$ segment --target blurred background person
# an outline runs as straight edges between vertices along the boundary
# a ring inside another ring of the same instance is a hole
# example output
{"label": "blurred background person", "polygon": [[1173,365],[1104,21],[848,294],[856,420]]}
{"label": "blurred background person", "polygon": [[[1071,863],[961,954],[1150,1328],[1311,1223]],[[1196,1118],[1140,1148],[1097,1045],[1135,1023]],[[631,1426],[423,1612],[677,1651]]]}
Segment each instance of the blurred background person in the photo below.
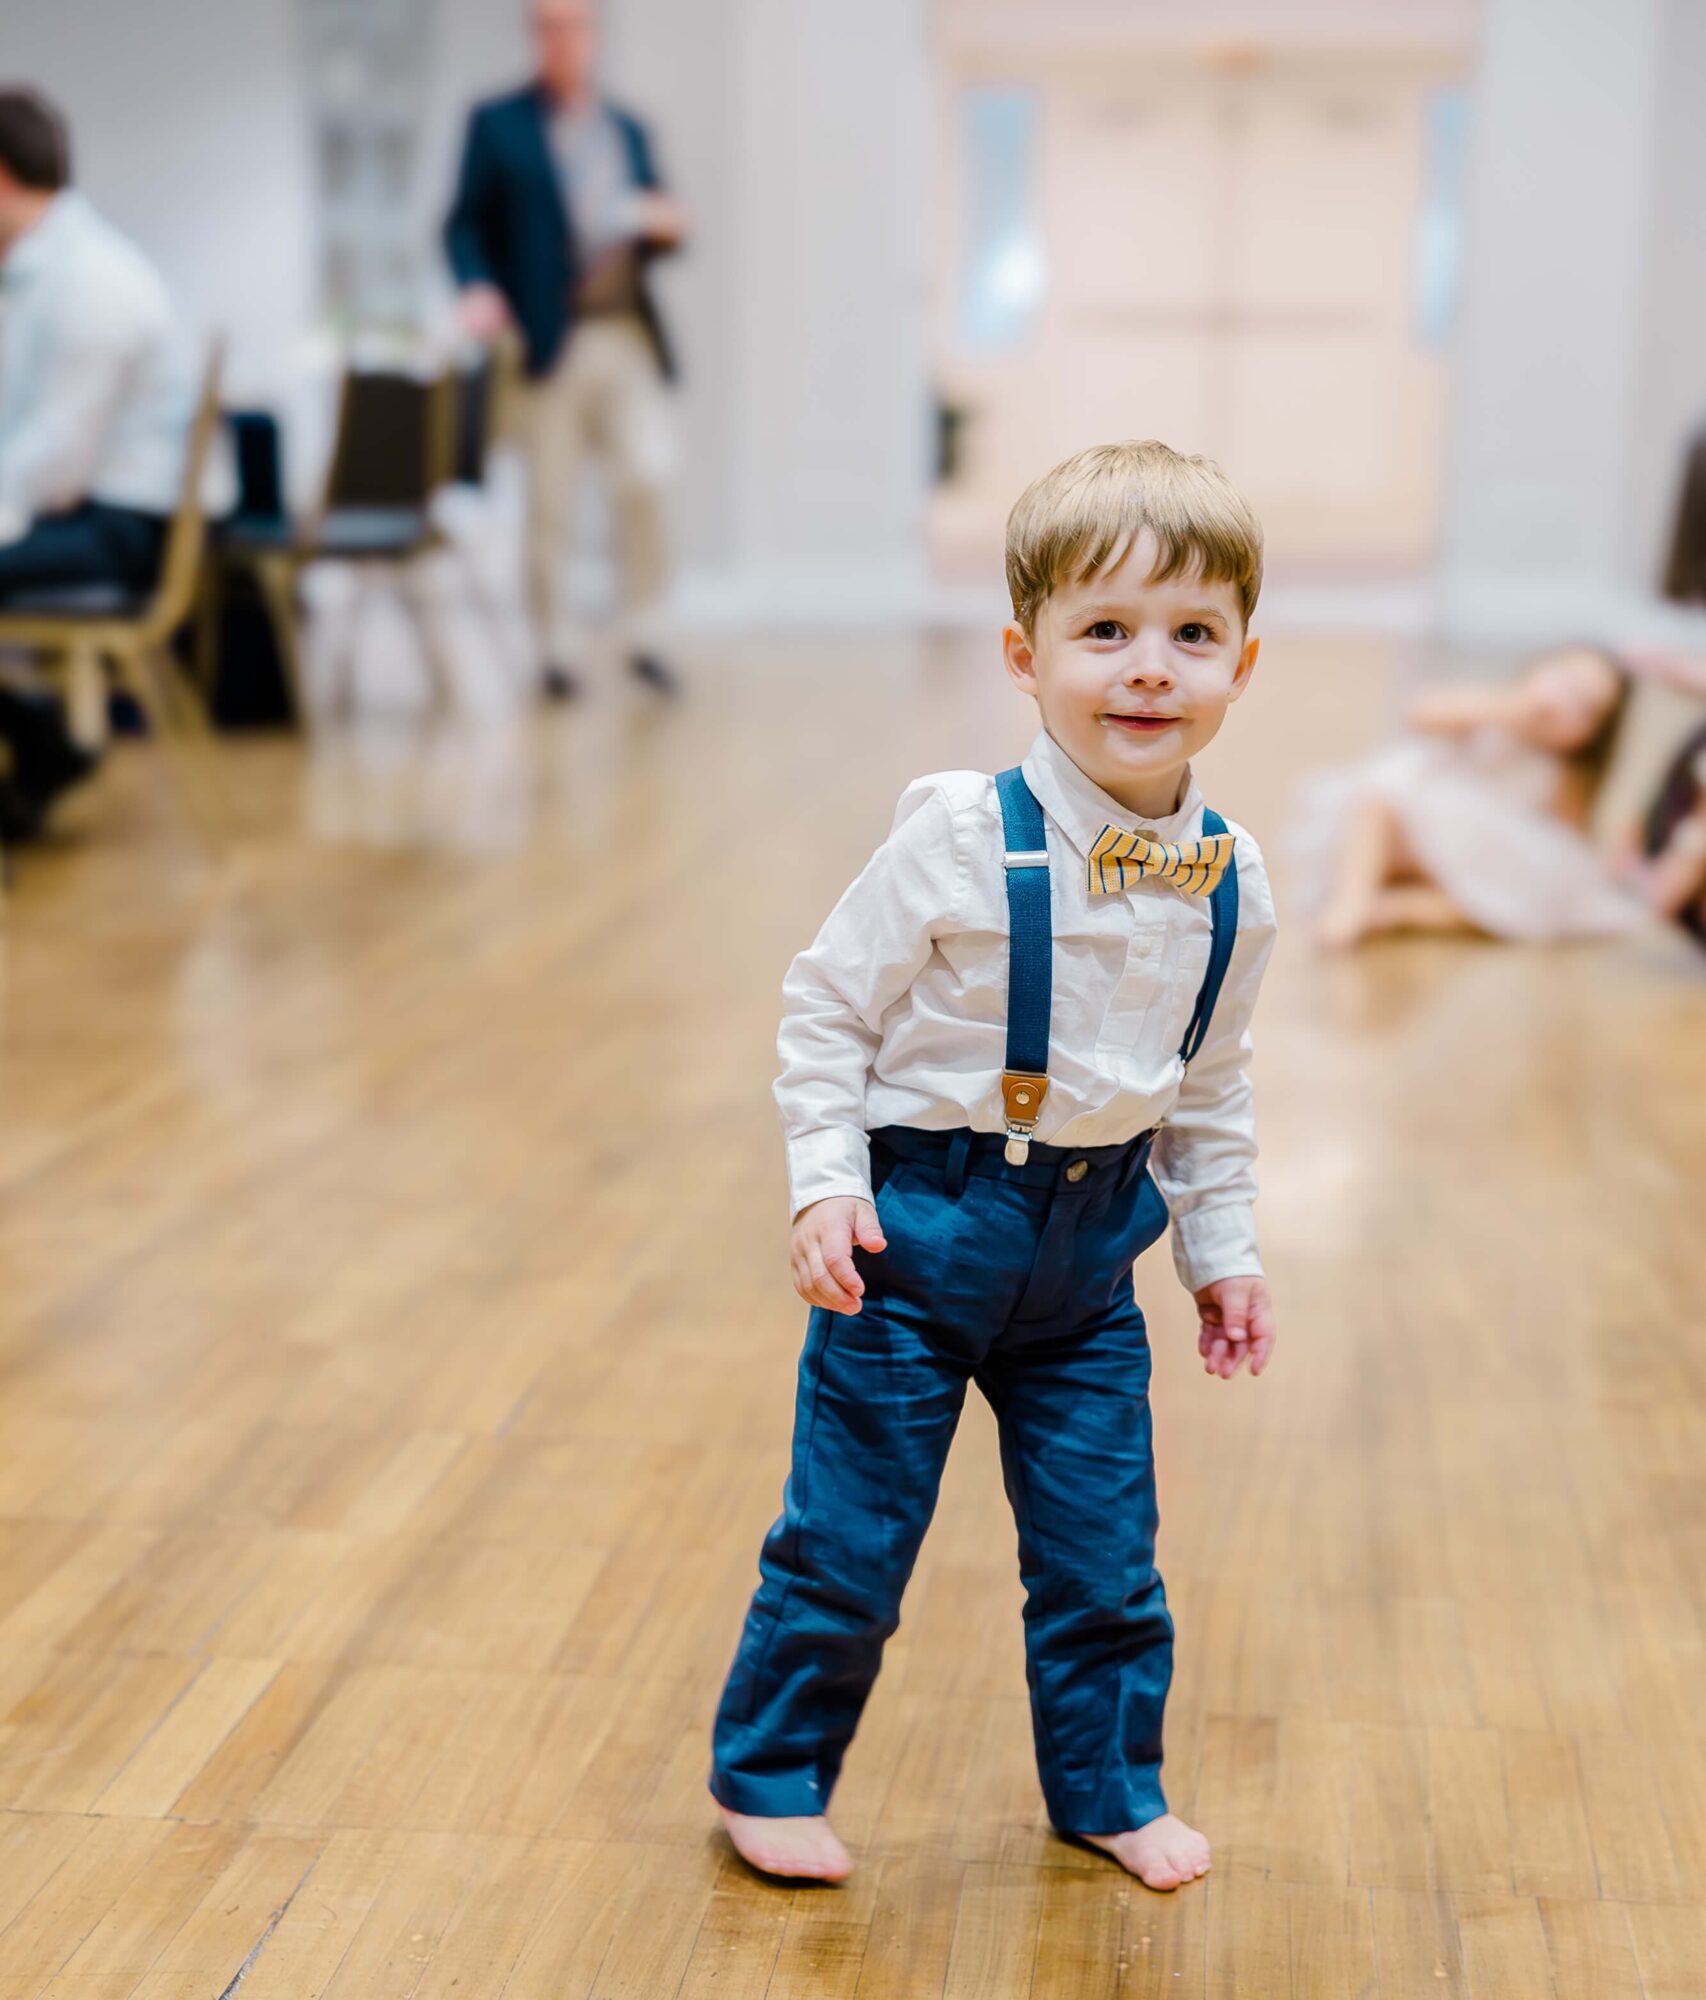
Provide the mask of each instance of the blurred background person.
{"label": "blurred background person", "polygon": [[[0,608],[98,585],[141,597],[157,582],[169,516],[177,502],[196,395],[164,282],[143,254],[70,185],[70,141],[66,122],[45,96],[16,87],[0,95]],[[94,767],[95,748],[74,742],[57,698],[34,688],[0,687],[0,729],[12,753],[9,778],[0,796],[0,833],[14,839],[33,835],[55,796]]]}
{"label": "blurred background person", "polygon": [[681,244],[685,226],[679,205],[661,187],[648,133],[641,122],[603,97],[598,76],[600,24],[595,0],[534,0],[530,14],[538,76],[520,91],[478,105],[469,120],[458,185],[444,233],[465,330],[478,341],[495,342],[513,330],[520,335],[526,379],[519,418],[527,481],[526,567],[529,603],[546,696],[564,700],[577,689],[564,597],[570,532],[583,465],[601,470],[614,518],[620,641],[630,673],[662,693],[675,684],[658,651],[657,620],[667,584],[666,507],[673,441],[667,389],[674,363],[646,277],[649,261]]}
{"label": "blurred background person", "polygon": [[1602,648],[1585,645],[1552,650],[1533,660],[1514,684],[1432,690],[1413,702],[1403,738],[1352,767],[1320,774],[1303,788],[1297,839],[1304,899],[1318,911],[1317,938],[1327,947],[1345,947],[1396,930],[1479,930],[1491,935],[1535,941],[1626,932],[1644,921],[1643,908],[1616,886],[1588,836],[1592,810],[1617,748],[1632,686],[1622,662]]}

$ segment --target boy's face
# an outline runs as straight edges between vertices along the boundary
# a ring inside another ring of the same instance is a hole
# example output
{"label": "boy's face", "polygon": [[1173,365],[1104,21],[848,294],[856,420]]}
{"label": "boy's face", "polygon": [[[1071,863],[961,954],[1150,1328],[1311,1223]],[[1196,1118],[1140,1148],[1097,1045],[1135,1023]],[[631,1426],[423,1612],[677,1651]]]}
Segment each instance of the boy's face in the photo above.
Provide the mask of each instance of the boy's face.
{"label": "boy's face", "polygon": [[1150,580],[1160,552],[1152,532],[1143,530],[1119,563],[1082,584],[1066,584],[1042,603],[1029,642],[1015,623],[1004,630],[1004,654],[1011,679],[1037,700],[1044,727],[1093,782],[1139,817],[1162,818],[1177,808],[1182,776],[1192,757],[1218,733],[1228,706],[1244,692],[1256,663],[1258,642],[1245,636],[1237,591],[1230,582],[1208,583],[1188,575],[1162,583]]}

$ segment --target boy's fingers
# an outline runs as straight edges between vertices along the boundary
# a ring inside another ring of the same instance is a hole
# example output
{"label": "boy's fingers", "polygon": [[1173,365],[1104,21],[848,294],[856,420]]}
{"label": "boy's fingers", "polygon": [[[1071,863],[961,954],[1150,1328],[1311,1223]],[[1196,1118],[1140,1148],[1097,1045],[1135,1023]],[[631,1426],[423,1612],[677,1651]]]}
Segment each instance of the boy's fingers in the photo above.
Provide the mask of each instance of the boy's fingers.
{"label": "boy's fingers", "polygon": [[830,1277],[848,1294],[855,1297],[861,1296],[864,1289],[863,1282],[851,1260],[850,1254],[829,1259],[827,1269]]}
{"label": "boy's fingers", "polygon": [[886,1247],[886,1241],[873,1203],[860,1200],[855,1203],[853,1222],[853,1235],[859,1246],[877,1253]]}
{"label": "boy's fingers", "polygon": [[1276,1332],[1271,1304],[1263,1295],[1254,1302],[1251,1315],[1252,1357],[1252,1373],[1260,1373],[1265,1365],[1274,1344]]}
{"label": "boy's fingers", "polygon": [[824,1251],[820,1245],[813,1243],[808,1248],[807,1257],[810,1285],[809,1295],[813,1302],[833,1310],[844,1310],[849,1303],[835,1279],[831,1277],[825,1264]]}

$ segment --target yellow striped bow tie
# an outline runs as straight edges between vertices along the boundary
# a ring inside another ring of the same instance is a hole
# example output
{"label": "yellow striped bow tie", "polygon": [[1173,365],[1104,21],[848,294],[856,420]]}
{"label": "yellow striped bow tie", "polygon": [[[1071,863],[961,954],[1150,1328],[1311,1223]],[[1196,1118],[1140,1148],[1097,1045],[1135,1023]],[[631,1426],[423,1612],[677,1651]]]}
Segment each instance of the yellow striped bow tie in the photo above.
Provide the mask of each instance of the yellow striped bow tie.
{"label": "yellow striped bow tie", "polygon": [[1206,896],[1215,889],[1233,857],[1234,835],[1226,833],[1178,843],[1164,843],[1110,824],[1097,837],[1088,853],[1088,887],[1091,894],[1114,894],[1145,880],[1167,881],[1189,896]]}

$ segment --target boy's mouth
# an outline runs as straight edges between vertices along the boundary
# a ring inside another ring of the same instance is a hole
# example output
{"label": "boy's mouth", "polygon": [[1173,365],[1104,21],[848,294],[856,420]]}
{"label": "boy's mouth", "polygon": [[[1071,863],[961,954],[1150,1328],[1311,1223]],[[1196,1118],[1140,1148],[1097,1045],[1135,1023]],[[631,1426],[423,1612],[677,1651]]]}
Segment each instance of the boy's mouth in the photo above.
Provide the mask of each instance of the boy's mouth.
{"label": "boy's mouth", "polygon": [[1168,715],[1128,714],[1116,712],[1104,712],[1102,720],[1120,730],[1137,735],[1157,733],[1174,725],[1179,718]]}

